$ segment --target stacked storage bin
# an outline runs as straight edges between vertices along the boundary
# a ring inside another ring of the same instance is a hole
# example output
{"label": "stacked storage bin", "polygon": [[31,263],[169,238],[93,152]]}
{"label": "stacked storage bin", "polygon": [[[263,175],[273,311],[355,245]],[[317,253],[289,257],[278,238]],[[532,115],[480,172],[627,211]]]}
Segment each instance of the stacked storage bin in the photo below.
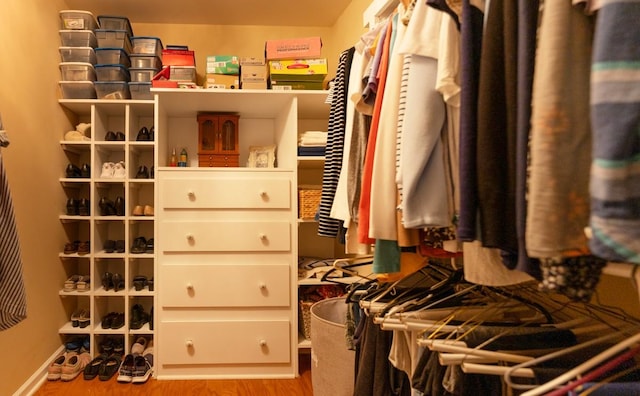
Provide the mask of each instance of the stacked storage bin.
{"label": "stacked storage bin", "polygon": [[132,37],[131,69],[129,69],[131,77],[130,88],[133,99],[153,99],[150,91],[152,78],[162,69],[162,57],[163,45],[160,39],[156,37],[140,36]]}
{"label": "stacked storage bin", "polygon": [[61,10],[60,15],[61,24],[59,32],[61,43],[59,50],[61,58],[60,68],[61,74],[60,84],[63,99],[93,99],[97,97],[94,85],[96,78],[95,67],[96,61],[95,48],[97,43],[95,31],[98,27],[97,21],[91,12],[79,10]]}
{"label": "stacked storage bin", "polygon": [[131,99],[129,87],[130,76],[129,72],[130,62],[130,54],[132,50],[131,40],[133,33],[131,25],[128,18],[120,16],[113,16],[99,15],[98,20],[100,28],[95,30],[98,47],[96,51],[97,64],[95,65],[97,80],[95,84],[98,99]]}

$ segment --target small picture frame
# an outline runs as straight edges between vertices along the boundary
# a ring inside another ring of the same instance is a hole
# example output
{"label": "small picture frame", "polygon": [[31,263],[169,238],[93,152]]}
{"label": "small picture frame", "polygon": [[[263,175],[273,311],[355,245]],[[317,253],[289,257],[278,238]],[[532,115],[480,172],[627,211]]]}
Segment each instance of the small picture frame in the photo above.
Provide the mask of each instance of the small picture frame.
{"label": "small picture frame", "polygon": [[267,145],[265,146],[249,146],[249,155],[247,163],[247,167],[258,168],[275,168],[275,153],[276,145]]}

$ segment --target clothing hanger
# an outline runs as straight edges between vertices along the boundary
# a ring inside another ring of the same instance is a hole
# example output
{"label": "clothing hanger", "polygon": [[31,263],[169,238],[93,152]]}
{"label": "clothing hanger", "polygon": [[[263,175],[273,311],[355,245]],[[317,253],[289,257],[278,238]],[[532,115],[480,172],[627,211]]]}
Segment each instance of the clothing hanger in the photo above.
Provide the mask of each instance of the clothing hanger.
{"label": "clothing hanger", "polygon": [[[623,340],[569,371],[542,385],[523,393],[522,396],[539,396],[554,389],[583,374],[597,365],[604,362],[633,345],[640,342],[640,333],[637,333]],[[559,353],[546,355],[528,362],[514,366],[512,370],[539,363],[564,354],[567,350],[564,350]],[[589,346],[595,343],[608,341],[619,337],[621,333],[613,333],[585,343]],[[515,385],[511,380],[511,370],[505,374],[504,378],[510,386]]]}
{"label": "clothing hanger", "polygon": [[[340,284],[349,284],[353,283],[353,277],[363,282],[363,280],[370,281],[374,279],[369,276],[363,275],[356,271],[351,270],[351,268],[368,265],[372,265],[373,261],[372,257],[361,257],[363,258],[349,259],[338,259],[334,261],[332,268],[325,272],[321,278],[321,281],[326,282],[330,282]],[[340,277],[331,277],[329,276],[336,272],[341,272],[352,278],[346,281],[339,281]]]}

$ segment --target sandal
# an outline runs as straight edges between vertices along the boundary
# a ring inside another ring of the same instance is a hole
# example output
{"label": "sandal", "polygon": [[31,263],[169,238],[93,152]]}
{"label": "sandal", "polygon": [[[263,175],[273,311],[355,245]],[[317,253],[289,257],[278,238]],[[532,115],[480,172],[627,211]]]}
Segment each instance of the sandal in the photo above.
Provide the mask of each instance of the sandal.
{"label": "sandal", "polygon": [[63,291],[67,292],[71,292],[75,290],[76,288],[77,282],[81,280],[81,275],[73,275],[70,277],[64,282]]}
{"label": "sandal", "polygon": [[80,279],[77,281],[76,286],[77,291],[81,292],[85,292],[90,290],[91,286],[90,285],[90,279],[89,275],[80,276]]}

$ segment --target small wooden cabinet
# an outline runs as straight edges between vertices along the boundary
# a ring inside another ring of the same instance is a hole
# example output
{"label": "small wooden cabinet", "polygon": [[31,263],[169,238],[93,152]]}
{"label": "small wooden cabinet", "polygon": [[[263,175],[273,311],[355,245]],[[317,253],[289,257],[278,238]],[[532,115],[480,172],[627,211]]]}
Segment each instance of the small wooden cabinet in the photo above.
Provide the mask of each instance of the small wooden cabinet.
{"label": "small wooden cabinet", "polygon": [[198,129],[198,163],[200,167],[239,167],[239,131],[238,126],[239,116],[235,114],[205,113],[200,113],[197,115]]}

